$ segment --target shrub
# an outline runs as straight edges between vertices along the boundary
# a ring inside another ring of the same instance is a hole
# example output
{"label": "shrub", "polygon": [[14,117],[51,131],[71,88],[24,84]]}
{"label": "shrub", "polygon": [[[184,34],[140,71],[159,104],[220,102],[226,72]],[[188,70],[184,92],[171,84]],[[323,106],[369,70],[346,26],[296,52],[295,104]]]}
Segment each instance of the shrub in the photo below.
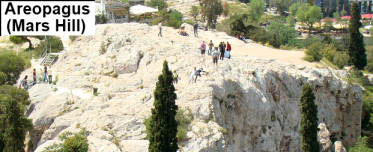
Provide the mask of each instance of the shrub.
{"label": "shrub", "polygon": [[334,65],[335,65],[342,69],[344,66],[348,64],[348,59],[349,57],[346,52],[336,52],[335,57],[334,55],[333,61]]}
{"label": "shrub", "polygon": [[46,45],[48,48],[49,51],[49,44],[51,48],[51,52],[56,53],[57,53],[64,49],[63,43],[62,42],[60,38],[61,37],[55,36],[51,36],[47,38],[43,41],[42,40],[35,49],[38,54],[43,51],[43,49]]}
{"label": "shrub", "polygon": [[265,29],[261,28],[253,28],[246,36],[252,40],[258,42],[260,42],[264,44],[268,42],[271,38],[271,36]]}
{"label": "shrub", "polygon": [[314,36],[309,36],[305,39],[304,39],[302,43],[303,43],[303,47],[307,49],[309,49],[307,48],[314,44],[321,44],[318,42],[320,42],[319,38],[318,38]]}
{"label": "shrub", "polygon": [[364,68],[367,70],[372,73],[373,73],[373,46],[368,46],[367,48],[366,46],[367,53],[366,51],[367,57],[367,59],[368,63],[366,67]]}
{"label": "shrub", "polygon": [[291,38],[288,42],[288,45],[294,47],[299,48],[303,48],[303,46],[301,42],[300,43],[299,39],[294,39],[296,38],[292,39]]}
{"label": "shrub", "polygon": [[7,76],[5,73],[1,72],[0,73],[0,84],[4,84]]}
{"label": "shrub", "polygon": [[80,36],[70,35],[69,38],[72,43],[76,38],[77,38]]}
{"label": "shrub", "polygon": [[302,58],[307,61],[312,62],[314,61],[314,58],[312,56],[308,55],[307,55],[304,57]]}
{"label": "shrub", "polygon": [[80,132],[74,134],[70,132],[65,132],[58,136],[58,137],[60,140],[64,140],[62,144],[54,144],[45,148],[44,152],[87,152],[88,150],[89,145],[87,141],[87,133],[85,129],[86,128],[82,128]]}
{"label": "shrub", "polygon": [[320,61],[323,57],[323,56],[321,52],[321,51],[323,47],[321,43],[315,43],[308,47],[305,53],[307,54],[305,55],[312,56],[314,61]]}
{"label": "shrub", "polygon": [[336,48],[333,47],[333,45],[328,45],[328,47],[324,48],[322,51],[323,56],[328,60],[332,62],[333,62],[333,59],[336,53]]}
{"label": "shrub", "polygon": [[295,27],[290,27],[285,25],[278,22],[273,22],[267,28],[270,33],[276,35],[276,45],[278,44],[278,47],[275,48],[278,48],[279,46],[279,45],[283,45],[288,43],[290,39],[292,39],[296,38],[296,32],[294,28]]}
{"label": "shrub", "polygon": [[224,134],[228,133],[227,132],[225,128],[224,127],[220,127],[220,132]]}
{"label": "shrub", "polygon": [[24,69],[25,65],[25,62],[23,58],[14,54],[6,54],[0,56],[0,72],[2,72],[7,75],[6,81],[11,85],[16,83],[17,80],[21,73]]}
{"label": "shrub", "polygon": [[57,85],[56,84],[58,80],[58,75],[56,75],[55,78],[54,82],[53,80],[52,83],[53,85]]}

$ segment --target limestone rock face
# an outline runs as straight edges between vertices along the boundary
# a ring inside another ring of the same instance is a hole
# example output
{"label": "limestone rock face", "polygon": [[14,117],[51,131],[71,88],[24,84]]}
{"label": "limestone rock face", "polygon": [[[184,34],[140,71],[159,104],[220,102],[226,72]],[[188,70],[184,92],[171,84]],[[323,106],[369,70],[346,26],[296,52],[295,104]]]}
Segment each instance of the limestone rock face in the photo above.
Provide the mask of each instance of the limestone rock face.
{"label": "limestone rock face", "polygon": [[333,144],[330,139],[329,137],[330,135],[328,129],[327,129],[325,124],[324,123],[320,123],[318,127],[319,128],[318,135],[318,141],[320,144],[320,149],[321,151],[325,151],[325,152],[330,150],[332,148]]}
{"label": "limestone rock face", "polygon": [[[355,143],[361,131],[362,88],[356,85],[352,85],[342,80],[345,72],[331,69],[312,68],[283,62],[278,60],[239,55],[234,53],[234,48],[239,46],[249,49],[241,41],[220,32],[200,31],[200,38],[177,36],[177,30],[167,27],[163,27],[164,37],[157,37],[157,27],[134,23],[118,24],[96,25],[96,36],[82,36],[71,44],[68,50],[63,51],[54,65],[55,72],[58,76],[57,91],[49,85],[37,85],[29,91],[33,108],[28,111],[28,118],[32,118],[36,129],[30,134],[34,147],[28,151],[42,151],[42,147],[62,142],[56,137],[66,131],[77,132],[84,127],[88,132],[89,151],[147,151],[146,128],[142,121],[150,115],[154,100],[153,94],[158,77],[162,71],[163,61],[167,59],[170,71],[176,70],[179,76],[179,82],[175,85],[177,97],[176,104],[183,109],[189,109],[194,118],[188,128],[184,140],[179,142],[180,151],[214,151],[218,152],[229,151],[251,152],[260,151],[276,152],[281,151],[300,151],[301,144],[300,127],[300,104],[299,100],[303,84],[309,83],[315,92],[315,102],[318,107],[318,116],[321,129],[319,133],[319,140],[326,149],[332,146],[327,138],[328,134],[338,138],[342,136],[341,132],[347,134],[341,142],[345,145],[351,145]],[[217,68],[213,66],[211,57],[201,58],[199,48],[202,40],[212,39],[216,44],[218,40],[231,42],[233,50],[231,59],[220,60]],[[201,68],[208,72],[197,78],[197,83],[188,84],[189,74],[194,67]],[[99,88],[96,95],[92,95],[92,87]],[[170,33],[175,33],[175,37],[168,37]],[[119,77],[111,76],[115,72]]]}
{"label": "limestone rock face", "polygon": [[334,152],[347,152],[347,151],[340,141],[336,141],[333,146],[334,150]]}

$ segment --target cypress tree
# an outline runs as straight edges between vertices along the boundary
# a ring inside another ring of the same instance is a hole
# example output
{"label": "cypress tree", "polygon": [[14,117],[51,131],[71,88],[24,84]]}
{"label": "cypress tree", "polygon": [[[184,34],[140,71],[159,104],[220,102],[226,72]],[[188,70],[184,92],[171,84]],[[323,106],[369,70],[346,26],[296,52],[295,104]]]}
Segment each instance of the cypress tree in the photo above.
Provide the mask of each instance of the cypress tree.
{"label": "cypress tree", "polygon": [[158,76],[158,81],[156,84],[156,88],[154,92],[154,108],[150,109],[152,114],[149,121],[150,121],[148,129],[150,134],[148,135],[149,139],[149,146],[148,148],[149,152],[176,152],[178,148],[176,135],[177,133],[177,127],[178,125],[175,119],[178,107],[175,103],[177,96],[174,92],[175,90],[173,83],[173,79],[172,74],[168,67],[167,61],[164,61],[163,66],[162,74]]}
{"label": "cypress tree", "polygon": [[349,61],[349,65],[354,65],[357,69],[362,70],[367,64],[367,59],[366,50],[364,46],[363,37],[359,30],[362,24],[361,25],[360,19],[361,19],[359,6],[355,1],[352,5],[351,10],[351,16],[349,28],[350,36],[350,40],[348,48],[348,54],[350,58]]}
{"label": "cypress tree", "polygon": [[317,106],[314,101],[315,98],[314,93],[309,84],[308,83],[303,86],[300,100],[301,104],[301,127],[300,132],[302,136],[302,145],[301,147],[302,151],[307,152],[318,152],[320,151],[319,144],[317,140],[318,122],[317,111],[318,113]]}

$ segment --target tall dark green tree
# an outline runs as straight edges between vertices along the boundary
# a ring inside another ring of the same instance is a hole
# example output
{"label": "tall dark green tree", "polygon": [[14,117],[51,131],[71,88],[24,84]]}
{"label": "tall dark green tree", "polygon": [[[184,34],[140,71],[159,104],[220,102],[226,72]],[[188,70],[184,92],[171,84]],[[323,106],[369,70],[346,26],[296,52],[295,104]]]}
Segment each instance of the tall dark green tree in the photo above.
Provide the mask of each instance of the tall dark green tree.
{"label": "tall dark green tree", "polygon": [[366,50],[364,46],[363,37],[364,36],[360,33],[359,29],[362,25],[360,21],[361,17],[360,13],[360,9],[357,3],[355,1],[352,5],[351,11],[351,15],[349,28],[350,36],[350,40],[348,48],[348,54],[350,58],[349,61],[349,65],[354,65],[357,69],[361,70],[365,69],[364,68],[367,64],[367,59]]}
{"label": "tall dark green tree", "polygon": [[20,152],[24,151],[24,143],[25,139],[26,131],[32,129],[32,124],[31,120],[27,119],[25,116],[25,106],[29,104],[28,97],[28,93],[23,89],[19,89],[9,85],[2,85],[0,88],[0,147],[0,151],[9,152]]}
{"label": "tall dark green tree", "polygon": [[178,107],[175,103],[177,96],[174,91],[175,91],[175,86],[174,88],[173,81],[172,72],[169,70],[167,61],[164,61],[163,66],[162,74],[158,76],[158,81],[156,84],[156,88],[154,92],[154,108],[150,109],[152,114],[150,118],[150,123],[149,128],[147,125],[147,130],[149,130],[150,135],[148,135],[150,144],[148,148],[149,152],[176,152],[178,148],[177,141],[177,127],[178,125],[175,119]]}
{"label": "tall dark green tree", "polygon": [[302,93],[300,98],[301,106],[301,127],[300,132],[302,136],[302,144],[301,148],[303,152],[318,152],[320,151],[319,144],[317,140],[318,122],[317,111],[318,113],[317,106],[314,101],[315,99],[314,93],[309,84],[307,83],[303,86],[302,91]]}

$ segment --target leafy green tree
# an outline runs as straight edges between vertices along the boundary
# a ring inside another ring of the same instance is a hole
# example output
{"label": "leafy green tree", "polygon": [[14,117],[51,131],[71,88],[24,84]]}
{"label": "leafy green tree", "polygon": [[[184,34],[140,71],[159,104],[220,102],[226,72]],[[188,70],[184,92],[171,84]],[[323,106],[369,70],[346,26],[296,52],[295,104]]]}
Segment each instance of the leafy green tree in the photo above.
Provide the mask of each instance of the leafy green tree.
{"label": "leafy green tree", "polygon": [[287,17],[286,16],[286,21],[287,25],[294,28],[295,25],[294,16],[290,15]]}
{"label": "leafy green tree", "polygon": [[276,35],[277,35],[277,38],[276,38],[279,45],[283,45],[288,43],[290,39],[292,39],[296,37],[296,32],[294,28],[295,27],[290,27],[283,24],[276,22],[274,22],[270,24],[267,29],[271,34]]}
{"label": "leafy green tree", "polygon": [[308,83],[307,82],[304,86],[303,84],[302,93],[300,98],[301,106],[301,123],[300,121],[301,127],[300,132],[302,136],[302,145],[301,147],[302,151],[307,152],[320,152],[319,145],[317,138],[318,125],[317,106],[314,101],[315,99],[314,92]]}
{"label": "leafy green tree", "polygon": [[323,49],[323,45],[320,43],[315,43],[313,44],[307,48],[306,52],[304,53],[306,53],[306,57],[307,61],[313,62],[311,61],[318,61],[316,62],[320,61],[323,57],[323,53],[322,55],[321,50]]}
{"label": "leafy green tree", "polygon": [[223,5],[223,14],[225,18],[226,19],[229,15],[229,6],[227,2],[226,1]]}
{"label": "leafy green tree", "polygon": [[306,24],[309,26],[309,36],[314,24],[314,23],[319,22],[322,18],[321,12],[321,8],[316,6],[310,6],[310,4],[306,3],[305,3],[301,5],[300,6],[296,14],[297,18],[297,20]]}
{"label": "leafy green tree", "polygon": [[333,59],[333,63],[337,66],[342,69],[344,66],[348,65],[348,60],[349,58],[346,52],[336,52],[336,53]]}
{"label": "leafy green tree", "polygon": [[333,18],[337,20],[339,22],[341,18],[340,17],[339,13],[338,12],[334,12],[333,14]]}
{"label": "leafy green tree", "polygon": [[10,36],[9,39],[12,43],[18,44],[22,44],[26,42],[30,43],[29,44],[29,46],[28,50],[31,50],[33,48],[32,43],[30,39],[27,37],[33,37],[38,39],[41,40],[45,37],[43,36]]}
{"label": "leafy green tree", "polygon": [[298,3],[293,3],[289,8],[290,13],[292,16],[296,16],[296,14],[298,10],[298,9],[300,6],[300,4]]}
{"label": "leafy green tree", "polygon": [[64,49],[63,43],[62,42],[60,38],[61,37],[55,36],[49,36],[51,37],[47,37],[45,40],[41,41],[35,49],[36,50],[38,54],[42,51],[44,47],[48,47],[48,51],[49,50],[49,46],[50,44],[51,52],[57,53]]}
{"label": "leafy green tree", "polygon": [[349,28],[350,38],[350,42],[348,48],[348,54],[350,58],[349,61],[349,65],[354,65],[357,69],[361,70],[365,69],[364,68],[367,64],[367,59],[366,50],[364,45],[363,36],[360,32],[359,29],[362,25],[360,21],[361,18],[360,13],[360,9],[357,3],[355,1],[352,5],[351,12],[351,16]]}
{"label": "leafy green tree", "polygon": [[248,18],[251,23],[257,23],[259,19],[260,19],[264,12],[264,7],[265,3],[264,0],[251,0],[247,13],[248,13]]}
{"label": "leafy green tree", "polygon": [[223,13],[223,8],[221,0],[199,0],[202,12],[202,17],[203,19],[207,19],[207,25],[212,28],[214,29],[216,28],[217,18],[219,16]]}
{"label": "leafy green tree", "polygon": [[285,15],[285,12],[284,11],[288,10],[288,9],[293,3],[293,1],[291,0],[271,0],[270,3],[270,5],[276,7],[278,12],[282,15]]}
{"label": "leafy green tree", "polygon": [[175,119],[176,113],[178,107],[175,103],[177,96],[174,91],[172,72],[169,70],[168,66],[167,61],[164,61],[163,66],[162,74],[158,76],[158,82],[156,83],[156,87],[154,93],[154,108],[151,109],[150,124],[147,128],[150,132],[149,139],[149,146],[148,148],[150,152],[174,152],[178,149],[177,142],[177,129],[178,125]]}
{"label": "leafy green tree", "polygon": [[5,84],[7,76],[5,73],[1,72],[0,73],[0,84]]}
{"label": "leafy green tree", "polygon": [[32,129],[32,124],[31,120],[27,119],[24,114],[25,114],[26,105],[29,105],[28,97],[28,92],[23,89],[19,89],[9,85],[2,85],[0,88],[0,124],[2,124],[0,127],[0,151],[8,152],[19,151],[24,151],[24,143],[25,139],[26,131]]}
{"label": "leafy green tree", "polygon": [[343,9],[343,10],[340,11],[340,16],[344,16],[347,15],[347,11]]}
{"label": "leafy green tree", "polygon": [[87,133],[84,127],[78,133],[74,133],[74,134],[68,131],[63,133],[57,137],[64,142],[61,144],[54,144],[45,148],[44,151],[47,152],[87,152],[88,150],[89,145],[87,141]]}
{"label": "leafy green tree", "polygon": [[6,74],[6,78],[5,82],[0,84],[4,84],[6,83],[11,85],[16,83],[18,78],[25,67],[25,62],[23,58],[18,56],[14,54],[6,54],[4,55],[0,55],[0,72],[4,72],[2,73]]}
{"label": "leafy green tree", "polygon": [[190,7],[192,8],[191,9],[189,13],[194,19],[196,21],[197,21],[197,17],[199,14],[200,13],[198,7],[194,5]]}
{"label": "leafy green tree", "polygon": [[158,10],[160,10],[167,9],[168,5],[167,2],[166,2],[163,0],[151,0],[147,2],[146,5],[151,7],[158,8]]}
{"label": "leafy green tree", "polygon": [[373,152],[373,149],[369,148],[369,144],[368,137],[360,137],[359,136],[358,141],[354,147],[350,147],[349,152]]}

